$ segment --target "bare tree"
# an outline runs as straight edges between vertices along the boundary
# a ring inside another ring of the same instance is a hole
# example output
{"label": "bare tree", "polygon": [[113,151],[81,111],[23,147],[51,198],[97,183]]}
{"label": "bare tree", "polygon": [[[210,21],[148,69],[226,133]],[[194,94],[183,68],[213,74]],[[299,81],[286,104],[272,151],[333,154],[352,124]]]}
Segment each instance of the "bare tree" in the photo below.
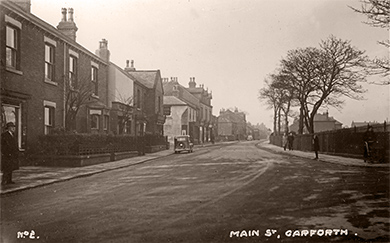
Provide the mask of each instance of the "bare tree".
{"label": "bare tree", "polygon": [[358,9],[353,7],[349,7],[352,9],[356,12],[366,15],[368,17],[369,21],[365,23],[374,27],[387,28],[389,28],[390,20],[390,2],[387,0],[361,0],[361,8]]}
{"label": "bare tree", "polygon": [[[277,74],[270,75],[273,81],[271,85],[276,89],[280,99],[280,109],[279,113],[283,112],[284,122],[285,128],[283,129],[287,132],[288,132],[289,128],[289,122],[288,120],[290,116],[291,107],[296,104],[295,99],[295,95],[293,86],[291,81],[288,76],[285,76],[279,73]],[[279,114],[278,115],[279,125],[280,127],[280,114]]]}
{"label": "bare tree", "polygon": [[93,85],[89,78],[83,78],[76,80],[68,79],[65,83],[66,87],[65,90],[65,127],[66,131],[71,131],[75,130],[76,122],[76,117],[80,109],[84,106],[90,104],[94,102],[91,98],[93,93]]}
{"label": "bare tree", "polygon": [[320,43],[321,53],[317,69],[318,75],[318,83],[317,88],[306,104],[305,109],[305,115],[307,116],[306,125],[310,133],[314,133],[314,117],[320,107],[324,105],[339,107],[344,103],[341,97],[347,97],[353,99],[362,99],[361,94],[365,92],[365,91],[359,83],[366,81],[366,65],[368,58],[364,55],[364,51],[361,51],[352,46],[349,41],[345,41],[332,36],[331,35],[328,39]]}
{"label": "bare tree", "polygon": [[296,98],[300,104],[300,124],[299,133],[303,132],[301,121],[304,123],[309,133],[314,133],[314,117],[322,105],[337,107],[341,107],[343,103],[342,97],[346,96],[353,99],[362,99],[361,95],[364,91],[359,82],[366,82],[366,66],[367,58],[364,54],[364,52],[352,47],[349,41],[344,41],[331,35],[328,39],[320,43],[320,48],[312,48],[300,49],[289,52],[286,59],[282,60],[282,73],[288,76],[291,81],[292,88],[296,94]]}
{"label": "bare tree", "polygon": [[127,124],[132,120],[134,108],[133,105],[133,96],[126,97],[119,94],[119,97],[116,98],[119,100],[120,104],[118,107],[120,116],[119,123],[119,134],[123,134],[125,130]]}
{"label": "bare tree", "polygon": [[390,61],[389,57],[386,57],[382,58],[376,58],[372,60],[368,63],[368,68],[369,66],[368,73],[370,75],[378,75],[382,76],[381,80],[377,81],[371,82],[372,84],[383,85],[390,85]]}
{"label": "bare tree", "polygon": [[318,73],[317,70],[320,52],[317,48],[308,47],[308,48],[292,50],[287,53],[287,57],[281,61],[281,69],[280,73],[288,80],[289,89],[294,93],[294,98],[296,99],[300,106],[299,124],[298,133],[301,134],[303,133],[304,124],[307,124],[307,116],[305,113],[305,107],[308,101],[311,97],[313,93],[317,88],[317,84],[316,82]]}
{"label": "bare tree", "polygon": [[[361,7],[359,8],[349,7],[356,12],[366,15],[369,20],[365,23],[369,25],[374,27],[385,28],[389,32],[390,24],[390,1],[386,0],[361,0]],[[379,84],[390,85],[389,75],[390,77],[390,61],[388,56],[383,58],[376,58],[370,62],[370,68],[371,66],[370,75],[382,75],[385,79],[379,82],[375,82],[375,84]],[[377,41],[382,45],[389,49],[390,47],[390,41],[388,38],[387,40]]]}
{"label": "bare tree", "polygon": [[[272,85],[272,81],[266,80],[265,81],[266,87],[262,88],[259,92],[259,97],[258,95],[259,100],[265,102],[268,106],[269,108],[273,109],[274,113],[273,118],[274,122],[273,123],[274,128],[273,129],[274,133],[276,134],[280,132],[280,112],[282,104],[281,101],[280,91],[276,87]],[[271,80],[272,80],[272,76],[271,75]]]}

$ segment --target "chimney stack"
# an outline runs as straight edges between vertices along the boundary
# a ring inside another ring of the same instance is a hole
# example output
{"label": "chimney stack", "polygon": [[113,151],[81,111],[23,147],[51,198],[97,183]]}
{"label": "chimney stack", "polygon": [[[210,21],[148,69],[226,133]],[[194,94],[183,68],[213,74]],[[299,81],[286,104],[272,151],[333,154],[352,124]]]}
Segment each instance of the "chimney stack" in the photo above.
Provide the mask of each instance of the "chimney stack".
{"label": "chimney stack", "polygon": [[69,15],[69,19],[67,19],[67,10],[66,8],[62,8],[62,18],[60,22],[57,27],[58,30],[73,40],[76,41],[76,33],[78,29],[73,19],[73,12],[74,14],[73,8],[69,8],[68,11]]}
{"label": "chimney stack", "polygon": [[190,77],[189,88],[196,88],[196,86],[195,77]]}
{"label": "chimney stack", "polygon": [[95,54],[107,62],[111,61],[110,60],[110,51],[108,49],[108,41],[106,39],[102,39],[99,43],[99,50],[98,48],[95,52]]}
{"label": "chimney stack", "polygon": [[136,69],[134,67],[134,60],[131,60],[131,67],[129,67],[129,60],[126,60],[126,66],[124,70],[127,72],[136,71]]}
{"label": "chimney stack", "polygon": [[[180,96],[179,85],[178,83],[175,83],[173,87],[172,94],[173,96],[178,97]],[[171,80],[173,79],[175,78],[171,78]]]}

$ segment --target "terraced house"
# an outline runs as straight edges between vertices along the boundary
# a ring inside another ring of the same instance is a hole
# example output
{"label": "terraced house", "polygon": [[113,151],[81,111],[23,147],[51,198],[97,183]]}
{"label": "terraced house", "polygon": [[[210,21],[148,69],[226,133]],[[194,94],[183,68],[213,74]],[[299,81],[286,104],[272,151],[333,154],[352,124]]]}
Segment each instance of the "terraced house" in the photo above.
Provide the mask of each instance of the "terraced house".
{"label": "terraced house", "polygon": [[26,0],[16,2],[1,1],[0,21],[1,77],[1,125],[11,121],[16,123],[16,132],[20,149],[27,151],[39,135],[51,133],[56,128],[62,128],[83,133],[104,133],[109,131],[109,114],[107,94],[108,65],[107,61],[94,54],[76,42],[76,34],[78,29],[73,19],[74,9],[62,9],[62,18],[56,28],[48,24],[30,12],[31,1]]}
{"label": "terraced house", "polygon": [[163,126],[165,119],[163,112],[163,91],[160,70],[135,70],[133,60],[130,68],[128,60],[126,68],[121,68],[110,61],[110,53],[107,40],[102,39],[97,50],[93,53],[75,41],[78,29],[74,20],[74,10],[70,8],[59,11],[59,24],[55,28],[30,12],[31,0],[21,0],[17,1],[0,1],[0,10],[1,88],[1,123],[2,129],[7,122],[14,122],[17,127],[16,131],[19,147],[22,151],[32,150],[39,136],[61,132],[100,134],[124,134],[136,137],[148,135],[145,146],[156,146],[160,143],[165,144],[163,134]]}

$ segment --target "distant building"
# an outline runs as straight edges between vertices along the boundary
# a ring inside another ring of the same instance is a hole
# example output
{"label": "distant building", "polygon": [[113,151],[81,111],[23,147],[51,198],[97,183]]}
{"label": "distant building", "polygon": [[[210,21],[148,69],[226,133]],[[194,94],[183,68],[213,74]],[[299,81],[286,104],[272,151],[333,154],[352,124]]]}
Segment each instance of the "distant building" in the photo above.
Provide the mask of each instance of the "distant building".
{"label": "distant building", "polygon": [[247,133],[248,135],[252,135],[252,138],[256,140],[263,139],[267,138],[270,133],[270,131],[263,123],[255,125],[248,123],[247,126]]}
{"label": "distant building", "polygon": [[179,84],[177,78],[171,78],[170,82],[166,77],[163,82],[164,94],[164,108],[166,117],[166,121],[164,125],[164,132],[170,142],[174,142],[173,141],[174,136],[181,135],[190,135],[196,144],[199,142],[199,123],[197,119],[199,111],[198,110],[200,106],[200,101],[194,96],[183,86]]}
{"label": "distant building", "polygon": [[195,144],[207,142],[211,141],[214,137],[215,128],[215,123],[212,118],[212,104],[211,106],[212,94],[202,85],[196,86],[195,78],[191,76],[188,88],[180,85],[176,77],[172,77],[170,81],[166,77],[163,83],[164,91],[164,108],[167,113],[166,122],[164,125],[164,131],[170,141],[172,141],[173,136],[183,134],[187,134],[191,136]]}
{"label": "distant building", "polygon": [[218,138],[221,140],[245,140],[247,135],[246,128],[247,127],[246,122],[246,116],[244,112],[239,112],[237,108],[234,112],[228,109],[226,110],[222,109],[218,117]]}
{"label": "distant building", "polygon": [[[324,131],[334,130],[341,129],[342,127],[342,123],[341,123],[334,118],[329,116],[329,112],[324,112],[323,114],[319,114],[319,113],[314,116],[314,132],[316,133]],[[298,133],[299,125],[299,121],[297,118],[289,128],[289,131]],[[305,127],[304,129],[304,133],[307,133],[307,129]]]}
{"label": "distant building", "polygon": [[367,121],[369,122],[363,121],[365,122],[358,122],[352,121],[351,126],[351,128],[356,127],[367,127],[369,125],[376,125],[381,123],[375,121],[373,122]]}

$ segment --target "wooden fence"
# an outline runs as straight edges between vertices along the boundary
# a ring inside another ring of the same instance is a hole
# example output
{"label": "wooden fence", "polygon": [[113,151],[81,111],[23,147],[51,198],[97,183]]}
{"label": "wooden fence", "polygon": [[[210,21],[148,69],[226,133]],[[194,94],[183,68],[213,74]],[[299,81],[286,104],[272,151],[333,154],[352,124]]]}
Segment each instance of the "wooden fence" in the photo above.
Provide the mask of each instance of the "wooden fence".
{"label": "wooden fence", "polygon": [[[328,154],[359,158],[363,158],[364,146],[363,136],[365,131],[367,130],[367,127],[356,127],[352,128],[328,131],[317,133],[320,145],[320,152]],[[390,137],[389,127],[386,123],[372,126],[377,136],[377,143],[376,147],[384,158],[385,162],[389,163],[389,149],[390,151],[389,143]],[[306,151],[312,151],[312,135],[308,134],[301,135],[295,135],[293,147],[295,150]],[[282,135],[270,135],[270,143],[278,146],[282,146]]]}

